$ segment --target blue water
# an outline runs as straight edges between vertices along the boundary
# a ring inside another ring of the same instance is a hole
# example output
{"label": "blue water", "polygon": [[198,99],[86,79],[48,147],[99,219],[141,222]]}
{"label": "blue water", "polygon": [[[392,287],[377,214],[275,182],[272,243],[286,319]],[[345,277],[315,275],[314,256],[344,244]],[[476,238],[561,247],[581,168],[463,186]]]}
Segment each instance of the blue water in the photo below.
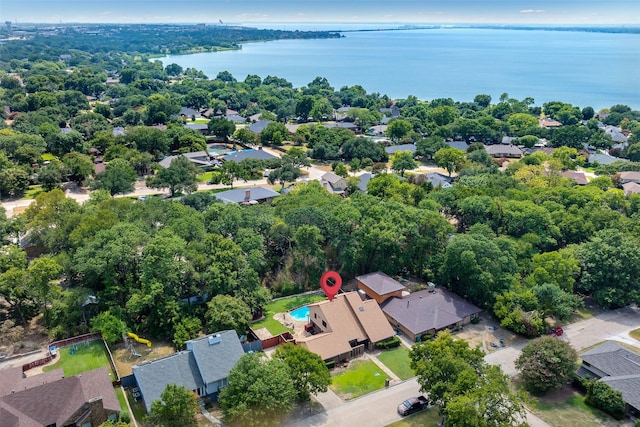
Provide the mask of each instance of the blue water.
{"label": "blue water", "polygon": [[308,306],[304,306],[292,311],[289,313],[294,320],[299,321],[307,321],[308,316],[309,312],[309,308]]}
{"label": "blue water", "polygon": [[325,77],[336,90],[343,86],[360,85],[369,93],[376,92],[395,98],[406,98],[409,94],[425,100],[449,96],[457,101],[471,101],[478,94],[490,94],[495,103],[504,92],[517,99],[532,97],[537,105],[556,100],[568,102],[580,107],[591,106],[597,110],[617,104],[625,104],[640,110],[640,35],[567,31],[466,29],[465,28],[396,31],[346,32],[344,39],[288,40],[244,44],[242,50],[165,57],[160,59],[166,65],[172,63],[201,70],[212,79],[221,71],[228,71],[241,81],[249,74],[283,77],[297,87],[305,86],[318,76]]}

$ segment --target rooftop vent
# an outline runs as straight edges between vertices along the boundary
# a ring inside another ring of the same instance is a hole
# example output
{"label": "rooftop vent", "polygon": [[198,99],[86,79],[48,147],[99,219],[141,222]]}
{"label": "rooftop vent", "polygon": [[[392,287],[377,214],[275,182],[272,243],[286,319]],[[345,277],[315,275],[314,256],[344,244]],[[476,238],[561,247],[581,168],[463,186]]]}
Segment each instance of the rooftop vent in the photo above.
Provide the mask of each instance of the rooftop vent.
{"label": "rooftop vent", "polygon": [[364,307],[363,306],[359,306],[359,310],[360,312],[364,312]]}
{"label": "rooftop vent", "polygon": [[208,341],[209,345],[213,345],[217,344],[221,342],[221,336],[220,334],[216,334],[208,337]]}

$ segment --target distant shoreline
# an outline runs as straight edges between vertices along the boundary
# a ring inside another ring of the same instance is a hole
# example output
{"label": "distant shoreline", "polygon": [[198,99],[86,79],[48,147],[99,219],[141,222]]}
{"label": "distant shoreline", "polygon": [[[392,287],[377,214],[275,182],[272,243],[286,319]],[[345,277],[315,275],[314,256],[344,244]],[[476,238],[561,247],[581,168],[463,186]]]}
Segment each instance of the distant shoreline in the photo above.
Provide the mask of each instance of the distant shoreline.
{"label": "distant shoreline", "polygon": [[329,30],[332,32],[349,33],[347,32],[370,32],[393,31],[428,30],[451,29],[451,30],[460,29],[505,30],[538,31],[580,32],[588,32],[618,34],[640,34],[640,26],[625,27],[625,26],[606,27],[588,26],[531,26],[509,25],[436,25],[412,26],[404,25],[399,27],[385,28],[358,29],[336,30]]}

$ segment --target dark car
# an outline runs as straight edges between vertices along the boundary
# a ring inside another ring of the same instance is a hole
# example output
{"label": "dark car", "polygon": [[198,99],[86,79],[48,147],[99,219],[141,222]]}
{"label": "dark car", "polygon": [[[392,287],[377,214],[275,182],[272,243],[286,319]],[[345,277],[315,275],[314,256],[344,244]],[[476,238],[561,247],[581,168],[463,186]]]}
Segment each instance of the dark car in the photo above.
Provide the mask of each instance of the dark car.
{"label": "dark car", "polygon": [[413,397],[406,400],[399,405],[397,409],[398,413],[402,416],[409,415],[427,408],[428,407],[428,403],[427,399],[423,396],[416,396],[418,397]]}

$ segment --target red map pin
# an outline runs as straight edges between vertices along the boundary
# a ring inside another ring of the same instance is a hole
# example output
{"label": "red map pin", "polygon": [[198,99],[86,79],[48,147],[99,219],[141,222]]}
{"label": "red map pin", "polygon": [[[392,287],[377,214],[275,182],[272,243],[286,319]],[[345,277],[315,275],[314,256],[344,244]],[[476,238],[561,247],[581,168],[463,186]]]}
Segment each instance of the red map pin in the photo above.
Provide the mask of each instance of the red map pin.
{"label": "red map pin", "polygon": [[320,280],[320,284],[324,292],[330,301],[332,301],[341,288],[342,282],[341,276],[337,272],[333,271],[326,271],[322,276]]}

